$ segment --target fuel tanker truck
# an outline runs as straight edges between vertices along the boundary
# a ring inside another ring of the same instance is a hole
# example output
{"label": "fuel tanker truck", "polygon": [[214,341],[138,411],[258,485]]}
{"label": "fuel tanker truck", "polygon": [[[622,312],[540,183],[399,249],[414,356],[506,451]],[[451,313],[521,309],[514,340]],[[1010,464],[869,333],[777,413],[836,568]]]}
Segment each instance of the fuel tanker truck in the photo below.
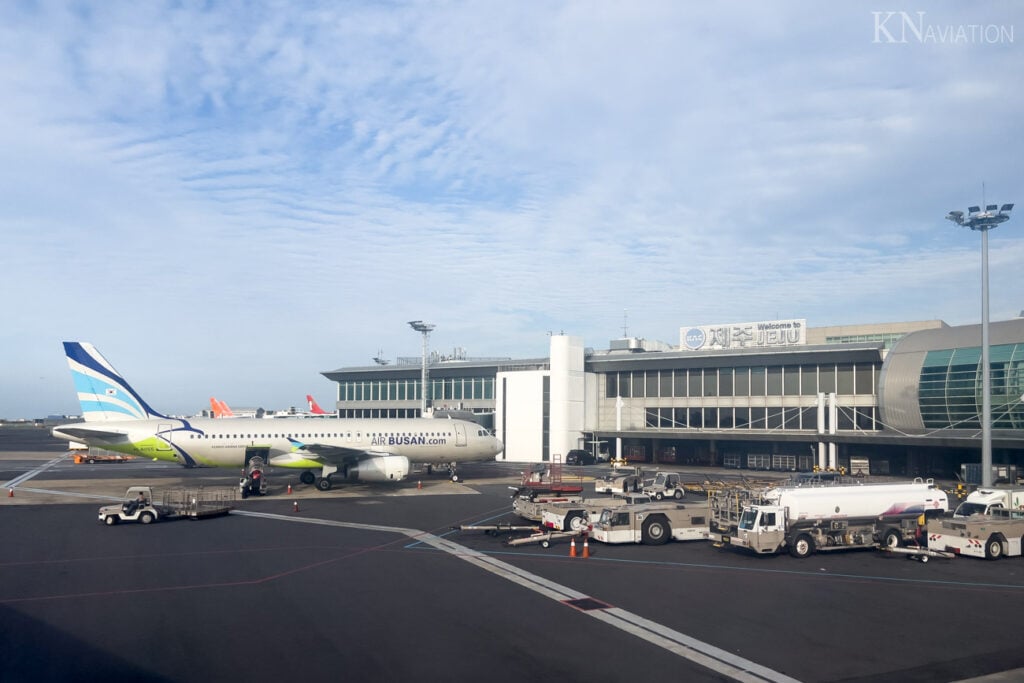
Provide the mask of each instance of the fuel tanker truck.
{"label": "fuel tanker truck", "polygon": [[804,558],[818,551],[871,547],[879,544],[895,547],[914,542],[927,519],[944,515],[949,510],[947,494],[932,481],[918,478],[907,483],[781,487],[761,491],[741,490],[725,490],[712,493],[710,497],[710,539],[722,545],[746,548],[760,554],[776,554],[786,549],[793,557]]}

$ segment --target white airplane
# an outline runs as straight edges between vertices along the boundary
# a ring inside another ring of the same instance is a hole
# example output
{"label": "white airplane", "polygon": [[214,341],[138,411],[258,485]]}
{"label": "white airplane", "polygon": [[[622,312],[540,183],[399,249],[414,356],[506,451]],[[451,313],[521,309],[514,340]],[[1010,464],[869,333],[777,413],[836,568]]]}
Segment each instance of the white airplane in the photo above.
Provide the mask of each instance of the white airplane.
{"label": "white airplane", "polygon": [[262,457],[270,466],[303,469],[300,480],[326,491],[332,487],[332,476],[338,473],[345,479],[367,481],[400,481],[409,474],[411,463],[447,464],[453,481],[458,481],[457,463],[490,460],[504,449],[500,440],[475,422],[435,418],[392,419],[286,418],[271,420],[241,417],[232,419],[170,417],[153,410],[98,351],[89,343],[64,342],[64,347],[79,398],[85,423],[65,424],[51,429],[55,437],[122,453],[192,465],[244,468],[252,457]]}

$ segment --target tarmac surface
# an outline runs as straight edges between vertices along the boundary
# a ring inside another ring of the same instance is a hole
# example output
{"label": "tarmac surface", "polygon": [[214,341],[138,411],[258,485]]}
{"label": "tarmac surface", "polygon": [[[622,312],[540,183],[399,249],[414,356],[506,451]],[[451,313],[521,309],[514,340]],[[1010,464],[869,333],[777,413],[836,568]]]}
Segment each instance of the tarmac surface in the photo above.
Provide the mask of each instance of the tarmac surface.
{"label": "tarmac surface", "polygon": [[[806,559],[752,556],[699,541],[655,547],[589,545],[591,558],[570,558],[567,545],[505,547],[498,537],[450,530],[455,525],[514,521],[508,494],[523,466],[489,462],[460,469],[468,483],[418,475],[399,485],[343,486],[325,493],[298,483],[296,472],[272,470],[270,496],[239,501],[231,515],[207,520],[104,526],[97,521],[96,508],[134,484],[236,486],[237,471],[194,469],[139,460],[124,464],[75,465],[45,430],[0,427],[0,478],[5,494],[0,522],[0,681],[357,680],[611,681],[646,680],[952,681],[991,675],[987,680],[1021,680],[1024,654],[1015,620],[1024,606],[1024,558],[988,562],[969,558],[918,563],[868,550],[816,555]],[[571,468],[594,476],[603,467]]]}

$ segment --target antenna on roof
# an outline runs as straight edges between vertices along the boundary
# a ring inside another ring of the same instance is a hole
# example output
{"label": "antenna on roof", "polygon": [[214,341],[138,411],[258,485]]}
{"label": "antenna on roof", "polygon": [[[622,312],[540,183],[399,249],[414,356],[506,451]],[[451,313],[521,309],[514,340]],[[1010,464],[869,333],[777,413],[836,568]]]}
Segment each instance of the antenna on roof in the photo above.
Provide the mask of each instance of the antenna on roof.
{"label": "antenna on roof", "polygon": [[628,338],[628,309],[624,309],[623,316],[623,338]]}

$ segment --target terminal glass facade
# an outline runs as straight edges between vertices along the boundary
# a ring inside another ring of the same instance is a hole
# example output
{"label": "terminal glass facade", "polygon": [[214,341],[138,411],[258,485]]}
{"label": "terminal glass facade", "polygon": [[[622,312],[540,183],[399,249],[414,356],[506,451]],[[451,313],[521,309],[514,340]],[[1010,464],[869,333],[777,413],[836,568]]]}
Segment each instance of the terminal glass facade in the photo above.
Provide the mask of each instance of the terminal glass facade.
{"label": "terminal glass facade", "polygon": [[[981,347],[928,351],[921,370],[918,396],[923,423],[926,428],[980,429],[982,405]],[[1021,399],[1024,394],[1024,343],[990,346],[992,429],[1024,429],[1024,409]]]}
{"label": "terminal glass facade", "polygon": [[[386,380],[360,380],[339,382],[339,401],[421,401],[421,379],[406,379]],[[457,378],[431,378],[427,380],[430,386],[430,399],[434,401],[494,400],[494,377],[459,377]]]}
{"label": "terminal glass facade", "polygon": [[606,374],[605,397],[629,399],[675,399],[670,401],[646,402],[644,427],[650,429],[723,430],[814,430],[818,428],[818,393],[836,393],[839,398],[836,429],[841,430],[879,430],[876,400],[880,363],[850,363],[772,366],[697,368],[611,372]]}

